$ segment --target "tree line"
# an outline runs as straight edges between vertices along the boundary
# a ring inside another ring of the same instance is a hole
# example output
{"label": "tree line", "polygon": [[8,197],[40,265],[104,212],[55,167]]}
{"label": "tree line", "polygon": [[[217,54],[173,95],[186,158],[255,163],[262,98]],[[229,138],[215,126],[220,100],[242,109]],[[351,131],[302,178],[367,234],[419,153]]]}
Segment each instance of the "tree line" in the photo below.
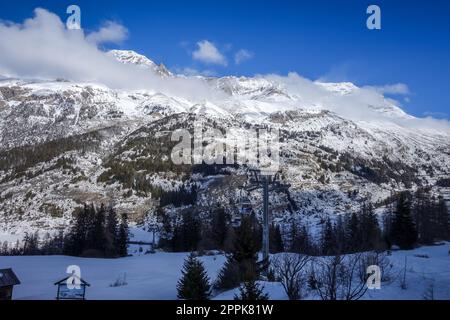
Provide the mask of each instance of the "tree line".
{"label": "tree line", "polygon": [[[368,251],[382,251],[390,248],[394,245],[402,249],[411,249],[418,245],[428,245],[437,241],[450,240],[450,216],[445,201],[441,198],[432,198],[429,193],[422,190],[412,194],[405,192],[400,193],[393,198],[393,202],[387,212],[377,214],[371,203],[362,203],[359,211],[347,214],[339,215],[333,220],[329,217],[323,220],[319,239],[312,236],[309,226],[295,219],[285,224],[273,224],[269,226],[270,248],[271,253],[287,252],[300,253],[314,256],[344,254]],[[183,210],[182,214],[172,217],[167,214],[163,208],[159,207],[156,213],[159,222],[160,246],[164,250],[177,252],[215,250],[221,250],[227,253],[232,252],[239,228],[235,228],[231,223],[230,214],[224,208],[217,206],[206,214],[198,212],[195,208],[189,207]],[[258,250],[261,248],[262,228],[254,214],[251,215],[252,229],[251,234]]]}
{"label": "tree line", "polygon": [[22,242],[18,242],[11,249],[5,241],[0,251],[2,255],[63,255],[90,257],[114,258],[127,256],[127,245],[129,238],[129,232],[127,214],[122,214],[120,219],[113,208],[107,208],[102,204],[99,208],[93,204],[89,205],[84,205],[83,209],[79,210],[74,213],[74,219],[68,233],[64,234],[62,231],[55,235],[51,236],[48,234],[41,240],[38,233],[31,234],[26,234]]}

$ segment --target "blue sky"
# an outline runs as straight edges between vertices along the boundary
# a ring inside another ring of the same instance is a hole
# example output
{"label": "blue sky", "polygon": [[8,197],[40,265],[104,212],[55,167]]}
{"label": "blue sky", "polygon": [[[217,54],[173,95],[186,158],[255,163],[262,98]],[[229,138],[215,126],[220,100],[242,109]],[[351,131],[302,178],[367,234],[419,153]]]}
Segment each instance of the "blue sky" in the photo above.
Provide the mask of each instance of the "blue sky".
{"label": "blue sky", "polygon": [[[175,71],[190,69],[218,75],[247,75],[275,73],[284,75],[293,70],[310,79],[323,79],[329,81],[351,81],[361,86],[381,86],[400,83],[408,85],[409,93],[390,95],[401,102],[406,111],[417,116],[431,115],[437,118],[449,118],[450,85],[450,1],[393,1],[337,0],[291,1],[236,1],[232,0],[188,1],[65,1],[61,0],[45,1],[17,1],[0,1],[0,19],[20,22],[32,16],[34,8],[41,7],[58,14],[65,22],[67,5],[74,4],[80,6],[82,14],[81,24],[85,31],[97,30],[104,22],[110,20],[120,23],[128,29],[128,37],[120,44],[108,44],[106,48],[130,49],[146,55],[156,62],[162,62]],[[224,60],[205,63],[204,59],[193,59],[193,52],[198,49],[197,43],[206,40],[213,45]],[[367,30],[366,25],[366,9],[371,3],[381,6],[382,30]],[[235,64],[235,54],[241,50],[250,53],[249,58],[239,64]]]}

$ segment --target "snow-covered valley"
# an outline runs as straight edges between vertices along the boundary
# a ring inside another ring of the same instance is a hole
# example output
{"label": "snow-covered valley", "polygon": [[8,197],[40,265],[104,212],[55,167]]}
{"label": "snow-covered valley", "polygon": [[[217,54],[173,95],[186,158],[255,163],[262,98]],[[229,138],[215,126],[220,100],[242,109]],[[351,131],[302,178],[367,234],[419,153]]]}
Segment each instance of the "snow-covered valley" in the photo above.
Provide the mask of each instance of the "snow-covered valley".
{"label": "snow-covered valley", "polygon": [[[13,268],[22,283],[14,288],[14,299],[53,300],[56,296],[56,289],[55,282],[67,276],[66,270],[69,265],[78,265],[81,269],[81,276],[92,285],[87,288],[86,299],[93,300],[146,300],[150,299],[161,300],[177,299],[176,283],[181,276],[181,268],[187,253],[168,253],[158,252],[154,254],[139,255],[117,259],[91,259],[61,256],[40,256],[0,257],[0,268],[7,267]],[[393,267],[391,273],[393,278],[388,282],[382,282],[381,289],[368,290],[362,299],[391,300],[417,300],[430,299],[431,288],[435,300],[450,300],[450,242],[439,246],[423,247],[409,251],[394,251],[388,258]],[[214,281],[225,260],[223,255],[202,256],[201,258],[210,279]],[[271,299],[278,300],[284,300],[288,298],[279,282],[259,282],[265,287],[264,291],[269,294]],[[238,289],[214,294],[213,299],[232,300]],[[406,268],[406,288],[402,289],[400,284],[404,273],[405,256],[407,261]],[[124,278],[127,285],[116,287],[111,286],[116,280]],[[319,299],[313,292],[309,292],[305,299]]]}

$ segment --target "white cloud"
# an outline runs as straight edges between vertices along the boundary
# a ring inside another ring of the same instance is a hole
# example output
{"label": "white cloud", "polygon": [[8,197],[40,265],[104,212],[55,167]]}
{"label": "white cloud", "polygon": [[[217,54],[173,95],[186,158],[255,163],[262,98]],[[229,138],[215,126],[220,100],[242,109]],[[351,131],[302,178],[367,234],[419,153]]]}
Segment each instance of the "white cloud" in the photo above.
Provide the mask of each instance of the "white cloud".
{"label": "white cloud", "polygon": [[235,62],[235,64],[239,64],[250,59],[254,57],[254,53],[250,51],[245,49],[242,49],[237,52],[236,53],[234,58]]}
{"label": "white cloud", "polygon": [[[388,122],[408,128],[430,130],[444,132],[450,134],[450,121],[443,119],[435,119],[430,117],[424,118],[418,118],[410,116],[405,113],[397,106],[401,105],[396,101],[388,98],[372,87],[355,88],[352,92],[343,95],[326,89],[320,82],[314,82],[293,72],[286,76],[274,75],[261,76],[269,80],[277,82],[288,91],[291,95],[296,96],[298,100],[294,105],[310,106],[331,111],[345,118],[357,121],[373,121]],[[389,110],[393,113],[385,112]]]}
{"label": "white cloud", "polygon": [[122,25],[112,21],[107,21],[98,31],[90,33],[85,39],[90,42],[95,44],[108,43],[121,43],[126,39],[128,34],[128,30]]}
{"label": "white cloud", "polygon": [[437,112],[427,111],[422,114],[427,117],[443,118],[447,118],[448,116],[448,114],[444,112]]}
{"label": "white cloud", "polygon": [[204,40],[197,42],[197,49],[192,54],[193,59],[200,61],[207,64],[215,64],[225,66],[228,64],[226,57],[221,53],[215,45],[207,40]]}
{"label": "white cloud", "polygon": [[399,95],[410,95],[410,91],[408,86],[406,84],[402,83],[398,83],[396,84],[391,84],[380,86],[369,86],[366,88],[372,89],[382,94]]}
{"label": "white cloud", "polygon": [[[201,98],[221,96],[218,92],[212,89],[202,81],[197,79],[162,78],[146,70],[130,64],[126,65],[121,63],[97,47],[98,41],[118,39],[117,34],[100,31],[85,35],[83,30],[68,30],[58,16],[44,9],[37,8],[33,18],[25,20],[22,24],[15,24],[7,22],[0,22],[0,74],[11,77],[49,79],[61,78],[78,82],[97,82],[114,89],[147,89],[177,96],[182,96],[195,101]],[[115,34],[116,38],[110,35]]]}

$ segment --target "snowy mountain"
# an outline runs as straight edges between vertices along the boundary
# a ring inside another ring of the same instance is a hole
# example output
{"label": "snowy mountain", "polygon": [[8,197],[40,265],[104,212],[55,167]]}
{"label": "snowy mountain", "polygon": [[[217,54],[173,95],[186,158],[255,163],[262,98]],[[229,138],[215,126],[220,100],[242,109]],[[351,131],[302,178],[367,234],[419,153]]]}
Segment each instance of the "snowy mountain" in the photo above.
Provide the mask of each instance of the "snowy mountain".
{"label": "snowy mountain", "polygon": [[162,63],[158,65],[151,60],[146,57],[135,52],[130,50],[112,50],[108,52],[108,53],[119,61],[125,64],[130,64],[138,66],[147,69],[151,70],[162,76],[174,76]]}
{"label": "snowy mountain", "polygon": [[[285,180],[291,184],[289,196],[296,206],[289,206],[288,194],[273,195],[272,213],[276,221],[284,221],[292,216],[317,217],[356,210],[363,199],[377,203],[389,197],[392,191],[414,188],[425,185],[435,186],[436,180],[450,172],[450,146],[449,131],[415,125],[419,120],[405,113],[394,101],[350,83],[317,83],[291,76],[284,80],[276,76],[254,77],[195,78],[212,90],[210,99],[199,93],[197,98],[150,89],[142,90],[114,89],[98,83],[77,83],[59,80],[0,79],[0,238],[14,239],[28,230],[56,230],[67,225],[74,210],[86,202],[111,203],[121,212],[128,212],[136,222],[143,219],[158,204],[155,188],[173,189],[187,182],[201,186],[196,205],[200,213],[214,203],[220,202],[231,210],[238,186],[246,182],[245,168],[228,168],[211,175],[191,166],[174,167],[170,160],[170,132],[182,128],[192,130],[195,119],[203,118],[208,126],[224,130],[228,127],[256,128],[262,125],[281,129],[281,165]],[[108,53],[124,64],[136,65],[156,74],[163,81],[190,81],[190,77],[173,74],[164,67],[132,51],[113,50]],[[256,209],[261,205],[258,191],[249,195]]]}

